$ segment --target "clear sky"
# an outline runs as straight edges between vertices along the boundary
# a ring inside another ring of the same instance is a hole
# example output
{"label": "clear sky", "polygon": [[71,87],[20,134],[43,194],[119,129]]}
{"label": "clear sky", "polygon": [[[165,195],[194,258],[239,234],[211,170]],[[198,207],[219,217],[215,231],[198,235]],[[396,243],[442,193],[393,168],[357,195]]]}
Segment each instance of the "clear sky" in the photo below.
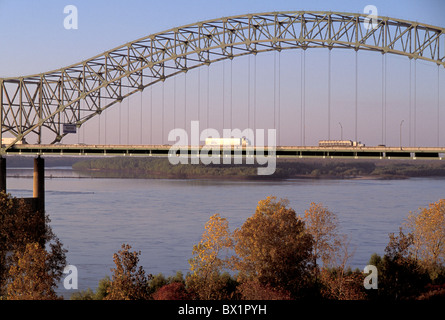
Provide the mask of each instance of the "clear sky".
{"label": "clear sky", "polygon": [[[160,1],[142,0],[38,0],[0,0],[0,77],[13,77],[45,72],[79,62],[130,41],[171,28],[204,20],[239,14],[278,11],[309,10],[353,12],[362,13],[366,5],[375,5],[379,15],[415,21],[444,27],[445,0],[408,0],[404,1],[356,0],[314,0],[310,1],[296,0],[219,0]],[[360,53],[360,105],[372,104],[378,107],[366,107],[359,118],[361,139],[370,144],[379,144],[382,137],[377,115],[374,125],[370,125],[366,114],[372,115],[381,110],[381,84],[377,83],[372,89],[365,87],[366,78],[376,77],[378,83],[379,76],[376,70],[381,70],[381,55],[368,56]],[[348,112],[340,108],[349,103],[352,98],[339,85],[349,80],[340,77],[354,68],[348,61],[354,57],[352,53],[336,53],[332,52],[334,69],[332,105],[337,111],[331,125],[333,138],[340,138],[340,121],[344,131],[343,138],[353,138],[353,124]],[[326,137],[326,128],[320,125],[316,114],[325,107],[318,99],[324,89],[316,86],[319,77],[309,78],[322,71],[320,65],[326,64],[327,51],[307,52],[306,61],[308,70],[307,89],[307,109],[312,107],[313,113],[308,110],[308,128],[307,135],[308,143],[313,144]],[[390,105],[406,105],[406,83],[399,87],[401,78],[406,78],[409,61],[403,57],[390,57],[388,61],[395,68],[400,64],[400,69],[389,70],[388,81],[389,91],[388,100]],[[393,113],[389,108],[388,123],[388,144],[398,145],[400,139],[399,126],[401,120],[405,120],[402,135],[406,142],[412,133],[407,125],[407,108]],[[283,67],[282,94],[283,118],[287,118],[284,107],[292,100],[300,100],[290,93],[300,86],[290,73],[286,79],[286,63],[300,58],[300,52],[281,56]],[[445,128],[441,131],[436,128],[436,118],[431,115],[418,120],[419,127],[431,128],[429,132],[418,135],[423,144],[434,145],[439,134],[441,143],[445,145]],[[78,30],[66,30],[63,25],[65,15],[62,9],[69,4],[78,7]],[[295,118],[294,123],[283,124],[283,144],[297,144],[301,141],[300,130],[294,128],[299,121]],[[437,78],[437,67],[423,64],[418,67],[419,85]],[[105,136],[109,137],[108,142],[117,142],[117,138],[110,135],[113,129],[106,126],[102,119],[102,143]],[[437,97],[437,80],[427,87],[424,96]],[[425,99],[430,109],[425,109],[424,114],[437,113],[437,101]],[[137,116],[132,114],[126,121],[128,129],[122,124],[122,132],[136,126]],[[140,134],[145,136],[139,140],[145,143],[151,142],[145,138],[151,131],[129,133],[138,143]],[[445,120],[445,94],[440,96],[440,117]],[[236,69],[244,70],[248,60],[234,62]],[[234,105],[245,104],[245,98],[237,98],[234,93]],[[196,74],[189,76],[188,80],[177,78],[178,84],[190,80],[189,88]],[[84,134],[70,140],[90,142]],[[264,59],[264,64],[270,64],[273,56],[257,58]],[[294,107],[289,107],[289,116],[295,111],[295,117],[299,114]],[[445,74],[440,70],[440,82],[445,84]],[[295,87],[289,86],[287,79],[293,79]],[[422,89],[418,89],[418,99],[422,99]],[[120,142],[128,141],[121,132]],[[168,124],[161,140],[165,142]],[[143,95],[144,108],[148,97]],[[375,101],[371,103],[367,97],[374,97]],[[213,66],[216,75],[219,66]],[[269,70],[265,67],[257,73]],[[226,62],[224,68],[231,68]],[[109,122],[113,116],[110,110]],[[172,104],[171,99],[164,103]],[[156,93],[160,88],[153,88]]]}

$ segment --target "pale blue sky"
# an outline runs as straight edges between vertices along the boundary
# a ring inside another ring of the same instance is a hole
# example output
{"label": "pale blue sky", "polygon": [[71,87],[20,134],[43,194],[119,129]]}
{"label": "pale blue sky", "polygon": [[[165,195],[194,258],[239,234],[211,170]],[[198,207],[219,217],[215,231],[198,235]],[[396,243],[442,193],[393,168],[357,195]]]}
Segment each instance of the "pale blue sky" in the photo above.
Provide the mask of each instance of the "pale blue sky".
{"label": "pale blue sky", "polygon": [[[130,41],[171,28],[199,21],[232,15],[276,11],[311,10],[353,12],[363,13],[365,5],[375,5],[379,15],[415,21],[444,27],[445,0],[388,1],[370,0],[317,1],[279,0],[273,1],[251,0],[223,0],[156,1],[130,0],[125,1],[103,0],[0,0],[0,77],[23,76],[52,70],[76,63]],[[359,116],[359,139],[369,144],[381,143],[381,83],[381,54],[359,53],[360,85],[359,102],[362,107]],[[350,108],[354,97],[350,80],[355,66],[349,62],[354,60],[353,52],[332,52],[333,69],[332,106],[334,115],[331,124],[331,136],[339,139],[340,132],[339,121],[344,126],[344,138],[353,138],[353,121]],[[388,109],[388,144],[399,145],[399,122],[405,120],[402,133],[405,142],[413,132],[408,126],[407,91],[408,58],[393,56],[388,58],[388,104],[395,107]],[[326,122],[317,118],[325,107],[326,88],[319,85],[326,66],[327,50],[314,50],[306,54],[307,71],[306,100],[308,110],[307,143],[314,144],[320,139],[326,138]],[[301,141],[298,116],[299,112],[299,61],[300,53],[282,54],[283,64],[292,63],[283,66],[282,95],[283,121],[289,121],[282,129],[283,144],[297,144]],[[437,105],[437,67],[431,64],[418,63],[418,92],[419,106],[425,103],[424,112],[419,111],[419,143],[434,145],[438,134],[445,135],[445,129],[438,131],[436,123]],[[106,125],[102,115],[101,138],[104,143],[105,132],[109,142],[150,142],[151,131],[144,130],[140,139],[141,130],[130,133],[131,140],[124,136],[129,129],[139,126],[137,114],[133,112],[121,125],[121,138],[113,137],[110,132],[116,133],[116,123]],[[63,8],[70,3],[78,8],[78,30],[66,30],[63,26],[64,15]],[[87,137],[98,136],[91,131],[99,127],[97,122],[94,128],[68,140],[90,142]],[[271,78],[267,71],[273,55],[257,58],[264,59],[263,68],[258,70],[259,77],[264,72],[264,78]],[[247,59],[233,62],[239,78],[246,67]],[[170,127],[179,124],[174,120],[166,122],[163,135],[158,131],[159,138],[163,143]],[[445,120],[445,95],[440,95],[440,117]],[[246,98],[234,92],[234,105],[246,104]],[[109,111],[108,123],[117,116],[119,108]],[[155,103],[159,103],[160,88],[153,88]],[[222,70],[222,64],[213,66],[212,75]],[[192,72],[187,81],[189,86],[197,76]],[[445,73],[440,70],[441,89],[445,81]],[[267,97],[257,97],[264,103],[270,100],[271,92]],[[263,115],[264,128],[271,127],[266,121],[269,116]],[[124,102],[120,112],[122,117],[129,113],[121,111],[128,105]],[[165,102],[171,108],[173,102],[168,97]],[[220,102],[215,98],[209,102],[214,105]],[[166,84],[167,90],[171,90],[172,82]],[[184,78],[177,78],[178,84],[184,82]],[[133,99],[132,105],[138,104],[139,99]],[[197,101],[188,101],[188,108]],[[179,116],[181,104],[176,101],[178,110]],[[149,97],[144,93],[144,105]],[[224,63],[225,70],[229,70],[229,64]],[[445,144],[445,137],[441,138],[441,145]],[[200,73],[203,78],[206,73],[201,69]],[[289,109],[287,115],[284,110],[288,104]],[[212,124],[217,127],[217,117]],[[420,133],[420,128],[425,128],[425,133]],[[159,126],[159,118],[153,122]]]}
{"label": "pale blue sky", "polygon": [[[156,32],[199,21],[238,14],[277,11],[308,10],[318,10],[352,12],[363,12],[364,7],[369,4],[375,5],[380,15],[421,22],[444,27],[445,0],[407,0],[403,1],[359,0],[313,0],[309,1],[293,0],[218,0],[179,0],[162,1],[142,0],[13,0],[0,0],[0,38],[2,42],[0,65],[0,77],[16,76],[44,72],[78,62],[122,44]],[[77,30],[65,30],[63,26],[64,15],[63,8],[70,3],[78,8],[79,26]]]}

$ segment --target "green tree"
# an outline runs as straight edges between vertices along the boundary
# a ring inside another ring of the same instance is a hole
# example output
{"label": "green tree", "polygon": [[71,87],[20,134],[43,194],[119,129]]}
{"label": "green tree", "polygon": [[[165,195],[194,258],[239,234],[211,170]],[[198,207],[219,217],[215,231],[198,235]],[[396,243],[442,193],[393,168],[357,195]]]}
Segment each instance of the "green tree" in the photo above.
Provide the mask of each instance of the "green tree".
{"label": "green tree", "polygon": [[243,225],[234,232],[236,259],[235,267],[239,272],[240,281],[256,281],[261,285],[289,291],[294,297],[301,294],[303,288],[307,288],[310,278],[310,272],[313,268],[312,246],[313,242],[312,236],[306,232],[305,225],[292,208],[288,208],[288,202],[285,198],[278,201],[275,197],[269,197],[259,202],[254,215],[248,218]]}
{"label": "green tree", "polygon": [[148,292],[150,275],[147,276],[141,265],[138,267],[140,251],[138,252],[135,251],[131,252],[131,246],[127,244],[123,244],[121,250],[114,254],[114,260],[116,267],[112,269],[112,277],[105,300],[147,300],[149,296]]}
{"label": "green tree", "polygon": [[70,298],[72,300],[104,300],[108,293],[110,285],[110,278],[107,276],[100,280],[97,288],[95,292],[90,288],[87,289],[83,291],[73,293]]}
{"label": "green tree", "polygon": [[411,234],[405,235],[400,227],[398,235],[391,233],[389,242],[385,249],[385,253],[383,258],[375,254],[371,258],[369,264],[377,267],[378,273],[378,291],[372,290],[367,291],[368,296],[372,299],[376,298],[388,300],[398,300],[413,299],[420,295],[424,290],[430,279],[425,269],[420,265],[416,259],[413,259],[409,252],[413,242],[413,238]]}

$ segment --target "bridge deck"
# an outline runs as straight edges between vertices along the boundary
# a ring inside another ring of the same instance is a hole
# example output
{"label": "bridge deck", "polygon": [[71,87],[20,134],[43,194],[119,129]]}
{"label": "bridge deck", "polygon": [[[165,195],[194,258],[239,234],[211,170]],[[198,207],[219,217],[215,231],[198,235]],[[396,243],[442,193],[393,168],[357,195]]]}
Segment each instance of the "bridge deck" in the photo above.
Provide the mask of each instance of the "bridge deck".
{"label": "bridge deck", "polygon": [[[243,156],[266,155],[273,155],[275,150],[275,155],[280,158],[340,158],[363,159],[426,159],[445,160],[445,147],[384,147],[380,146],[372,147],[329,147],[307,146],[279,146],[269,150],[267,146],[263,148],[248,146],[250,147],[232,148],[220,147],[219,154],[222,156]],[[21,145],[16,145],[6,150],[5,155],[16,155],[25,156],[30,155],[63,156],[169,156],[169,150],[173,147],[170,145],[97,145],[75,144],[35,145],[26,144]],[[218,153],[218,149],[203,149],[203,146],[178,146],[174,146],[178,155],[182,151],[189,155],[195,155],[203,152],[210,156]]]}

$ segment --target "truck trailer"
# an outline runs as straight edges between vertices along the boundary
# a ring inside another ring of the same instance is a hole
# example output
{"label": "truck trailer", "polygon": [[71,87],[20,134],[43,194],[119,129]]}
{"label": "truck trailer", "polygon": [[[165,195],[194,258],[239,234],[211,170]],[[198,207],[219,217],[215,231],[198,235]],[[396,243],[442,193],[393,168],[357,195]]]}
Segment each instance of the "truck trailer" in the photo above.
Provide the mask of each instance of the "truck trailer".
{"label": "truck trailer", "polygon": [[205,145],[208,146],[218,146],[222,147],[226,146],[235,147],[244,147],[249,145],[248,139],[244,138],[206,138],[205,141]]}
{"label": "truck trailer", "polygon": [[319,143],[319,147],[364,147],[365,145],[360,142],[349,140],[320,140]]}
{"label": "truck trailer", "polygon": [[[16,138],[4,137],[2,137],[2,146],[6,146],[9,145],[14,142]],[[24,144],[25,143],[21,140],[19,140],[14,144],[22,145],[20,144]]]}

